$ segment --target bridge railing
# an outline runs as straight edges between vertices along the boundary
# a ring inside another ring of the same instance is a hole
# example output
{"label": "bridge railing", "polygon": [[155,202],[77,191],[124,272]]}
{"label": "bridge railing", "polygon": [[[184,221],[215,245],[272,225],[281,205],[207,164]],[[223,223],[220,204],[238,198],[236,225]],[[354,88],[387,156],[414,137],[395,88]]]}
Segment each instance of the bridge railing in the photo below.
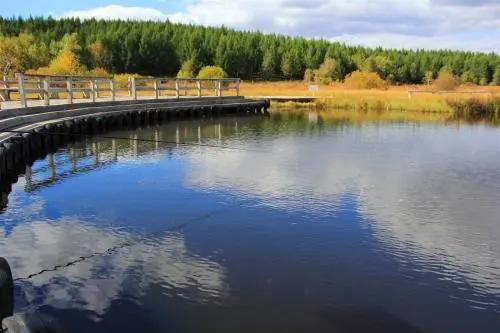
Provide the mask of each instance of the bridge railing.
{"label": "bridge railing", "polygon": [[28,101],[37,100],[43,100],[43,105],[49,106],[52,100],[66,99],[68,104],[72,104],[75,99],[84,99],[94,102],[103,98],[114,101],[118,98],[136,100],[140,98],[180,98],[184,96],[196,96],[200,98],[210,96],[222,97],[225,91],[233,91],[236,96],[240,96],[240,78],[214,79],[176,78],[141,77],[131,77],[126,81],[115,80],[111,77],[59,76],[43,76],[18,73],[15,80],[6,79],[0,80],[0,99],[4,101],[19,101],[22,107],[28,107]]}

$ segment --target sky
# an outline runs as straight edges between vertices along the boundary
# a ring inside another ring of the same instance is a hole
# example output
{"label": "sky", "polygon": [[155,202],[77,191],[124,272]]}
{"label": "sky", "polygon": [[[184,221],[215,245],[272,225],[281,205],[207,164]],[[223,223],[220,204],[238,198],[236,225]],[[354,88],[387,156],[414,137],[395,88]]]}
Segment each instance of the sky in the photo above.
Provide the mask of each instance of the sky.
{"label": "sky", "polygon": [[454,49],[500,53],[500,0],[243,0],[84,0],[57,0],[45,1],[40,6],[40,0],[29,0],[19,1],[1,0],[0,16],[32,16],[75,17],[88,18],[169,20],[175,22],[191,23],[213,26],[225,26],[238,29],[253,30],[345,42],[349,44],[375,47],[398,48]]}

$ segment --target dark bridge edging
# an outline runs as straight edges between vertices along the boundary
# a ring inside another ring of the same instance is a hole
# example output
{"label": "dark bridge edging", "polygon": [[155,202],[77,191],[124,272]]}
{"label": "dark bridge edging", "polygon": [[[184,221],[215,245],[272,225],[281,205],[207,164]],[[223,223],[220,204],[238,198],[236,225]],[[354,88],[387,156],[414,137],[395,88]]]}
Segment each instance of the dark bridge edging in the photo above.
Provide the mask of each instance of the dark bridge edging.
{"label": "dark bridge edging", "polygon": [[164,99],[148,99],[132,100],[114,101],[86,102],[70,104],[62,104],[47,106],[38,106],[23,108],[17,108],[2,110],[0,110],[0,120],[17,116],[22,116],[42,113],[60,111],[64,111],[89,108],[116,106],[145,105],[149,105],[166,104],[164,103],[173,104],[198,103],[206,104],[209,103],[219,103],[231,100],[238,101],[243,101],[246,99],[241,96],[230,96],[226,97],[214,97],[192,98],[182,98],[178,99],[174,98]]}
{"label": "dark bridge edging", "polygon": [[[17,109],[4,111],[0,111],[0,130],[12,129],[31,124],[66,118],[109,112],[120,111],[127,112],[141,110],[157,109],[167,111],[172,111],[172,108],[182,110],[192,108],[197,109],[212,108],[220,106],[236,108],[235,112],[239,112],[243,109],[258,108],[261,110],[269,108],[269,102],[260,100],[248,100],[241,97],[217,97],[200,99],[198,98],[177,100],[150,100],[111,102],[93,103],[92,104],[86,103]],[[5,136],[0,135],[0,143],[4,140]]]}
{"label": "dark bridge edging", "polygon": [[[144,101],[134,103],[98,105],[89,107],[65,109],[59,111],[57,108],[47,107],[43,109],[33,111],[31,110],[22,110],[16,115],[0,119],[0,130],[10,129],[38,122],[77,116],[116,111],[126,111],[155,108],[162,109],[173,107],[183,108],[190,107],[196,108],[205,107],[213,107],[223,105],[235,104],[239,107],[252,107],[257,103],[262,104],[262,101],[246,100],[242,99],[225,98],[223,99],[213,99],[209,101],[193,100],[183,102],[171,101],[156,102]],[[260,108],[266,108],[269,103],[265,103]],[[2,142],[2,135],[0,135],[0,142]]]}

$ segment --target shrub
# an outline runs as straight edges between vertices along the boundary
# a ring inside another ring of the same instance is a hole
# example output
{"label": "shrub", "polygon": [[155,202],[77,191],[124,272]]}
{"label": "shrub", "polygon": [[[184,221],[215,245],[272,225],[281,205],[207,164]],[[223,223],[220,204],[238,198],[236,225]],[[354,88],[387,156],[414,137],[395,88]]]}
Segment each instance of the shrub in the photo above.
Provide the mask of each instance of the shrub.
{"label": "shrub", "polygon": [[98,67],[93,69],[88,73],[92,76],[97,77],[108,77],[109,75],[109,74],[105,69]]}
{"label": "shrub", "polygon": [[50,67],[41,67],[37,69],[30,69],[25,72],[26,74],[35,75],[49,75],[51,74],[49,68]]}
{"label": "shrub", "polygon": [[326,58],[324,62],[320,66],[317,72],[316,81],[324,83],[329,83],[335,80],[340,80],[342,77],[342,71],[339,62],[334,59],[330,58]]}
{"label": "shrub", "polygon": [[134,77],[136,78],[141,76],[139,74],[135,74],[123,73],[121,74],[116,74],[114,75],[114,79],[115,81],[120,83],[121,82],[128,82],[128,81],[130,77]]}
{"label": "shrub", "polygon": [[182,65],[177,75],[177,78],[193,78],[194,76],[195,69],[194,62],[191,60],[186,60]]}
{"label": "shrub", "polygon": [[428,85],[431,85],[434,79],[434,73],[431,71],[426,71],[424,75],[424,83]]}
{"label": "shrub", "polygon": [[461,82],[464,83],[476,83],[477,81],[476,77],[475,76],[471,71],[467,71],[463,72],[460,78]]}
{"label": "shrub", "polygon": [[457,78],[449,71],[446,68],[439,73],[438,77],[434,80],[433,85],[436,91],[437,90],[454,90],[459,86],[459,82]]}
{"label": "shrub", "polygon": [[483,77],[479,80],[479,84],[483,86],[489,85],[488,84],[488,79],[484,77]]}
{"label": "shrub", "polygon": [[197,78],[202,79],[215,79],[226,78],[227,76],[226,72],[221,68],[216,66],[206,66],[202,68],[198,74]]}
{"label": "shrub", "polygon": [[315,71],[311,69],[306,69],[304,76],[304,81],[308,83],[310,83],[315,80]]}
{"label": "shrub", "polygon": [[348,88],[357,89],[383,89],[387,88],[387,84],[377,73],[373,72],[369,72],[355,71],[348,75],[345,80],[345,84]]}

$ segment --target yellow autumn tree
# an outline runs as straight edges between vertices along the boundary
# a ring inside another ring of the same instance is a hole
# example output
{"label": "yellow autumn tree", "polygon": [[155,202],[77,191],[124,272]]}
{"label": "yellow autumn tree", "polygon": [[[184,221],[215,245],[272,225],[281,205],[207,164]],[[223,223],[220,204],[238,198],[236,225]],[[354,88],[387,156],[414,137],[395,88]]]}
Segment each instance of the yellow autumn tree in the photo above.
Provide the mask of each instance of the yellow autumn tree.
{"label": "yellow autumn tree", "polygon": [[17,47],[15,39],[7,37],[0,36],[0,71],[2,75],[6,75],[13,71],[18,71],[20,64],[20,60],[19,51]]}
{"label": "yellow autumn tree", "polygon": [[74,52],[70,48],[66,48],[61,50],[57,56],[57,57],[52,60],[49,65],[49,73],[53,75],[80,75],[85,72],[85,68],[82,66]]}
{"label": "yellow autumn tree", "polygon": [[4,37],[0,35],[0,75],[11,75],[18,72],[23,72],[29,69],[47,65],[50,55],[47,46],[42,42],[37,41],[32,34],[22,33],[18,36],[12,37]]}

